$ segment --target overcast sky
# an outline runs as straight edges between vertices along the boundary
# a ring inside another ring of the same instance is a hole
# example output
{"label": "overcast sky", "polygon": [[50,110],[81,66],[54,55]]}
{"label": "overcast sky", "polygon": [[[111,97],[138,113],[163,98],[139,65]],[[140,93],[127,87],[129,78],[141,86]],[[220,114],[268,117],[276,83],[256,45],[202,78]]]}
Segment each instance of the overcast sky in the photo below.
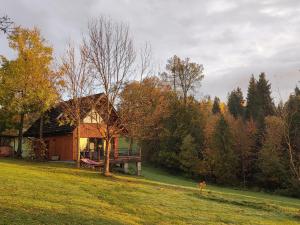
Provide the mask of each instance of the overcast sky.
{"label": "overcast sky", "polygon": [[[139,45],[147,41],[151,43],[154,61],[157,68],[164,69],[167,59],[176,54],[182,58],[189,57],[194,61],[203,65],[205,69],[205,77],[197,96],[209,95],[218,96],[225,100],[229,91],[238,86],[242,87],[245,96],[249,78],[252,73],[257,77],[260,72],[265,72],[272,83],[273,97],[278,100],[279,92],[284,100],[294,88],[300,79],[300,0],[193,0],[68,0],[0,0],[0,15],[7,15],[12,18],[15,23],[27,27],[36,26],[40,28],[44,37],[54,46],[56,56],[60,56],[64,51],[67,42],[71,39],[75,41],[80,40],[82,35],[85,31],[89,19],[101,15],[109,16],[114,20],[127,22],[130,26],[135,42]],[[0,40],[0,54],[12,57],[12,55],[2,34]]]}

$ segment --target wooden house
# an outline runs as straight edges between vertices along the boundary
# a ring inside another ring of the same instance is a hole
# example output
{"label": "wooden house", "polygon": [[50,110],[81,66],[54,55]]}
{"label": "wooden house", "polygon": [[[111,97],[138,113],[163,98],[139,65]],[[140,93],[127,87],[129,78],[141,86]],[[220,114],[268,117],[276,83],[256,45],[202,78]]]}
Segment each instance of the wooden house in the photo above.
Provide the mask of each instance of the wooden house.
{"label": "wooden house", "polygon": [[[87,158],[94,161],[100,162],[100,164],[104,164],[104,157],[105,153],[104,149],[106,144],[103,138],[103,125],[110,121],[104,121],[105,116],[101,110],[104,104],[107,104],[106,98],[104,94],[98,94],[82,98],[81,99],[81,114],[80,137],[77,137],[77,131],[78,127],[69,123],[62,122],[62,118],[64,117],[65,107],[72,104],[72,100],[58,104],[47,112],[43,117],[42,128],[43,138],[47,147],[46,157],[50,160],[71,161],[76,161],[79,151],[78,150],[77,139],[80,138],[80,154],[81,158]],[[111,164],[121,164],[124,168],[128,167],[128,162],[136,162],[140,171],[141,163],[141,156],[140,152],[137,148],[128,150],[130,149],[126,145],[126,138],[120,134],[113,136],[110,146],[110,160]],[[24,134],[24,137],[39,138],[40,133],[41,121],[39,118]],[[114,109],[113,111],[114,115],[111,119],[116,119],[119,117]],[[94,102],[96,107],[92,107],[91,104],[84,104],[87,102]]]}

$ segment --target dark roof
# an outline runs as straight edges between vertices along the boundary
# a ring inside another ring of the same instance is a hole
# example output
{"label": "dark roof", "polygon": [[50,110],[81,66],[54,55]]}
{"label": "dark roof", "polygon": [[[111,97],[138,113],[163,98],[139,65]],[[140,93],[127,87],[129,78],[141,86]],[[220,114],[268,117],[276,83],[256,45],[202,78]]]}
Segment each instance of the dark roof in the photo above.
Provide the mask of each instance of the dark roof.
{"label": "dark roof", "polygon": [[[66,123],[63,124],[58,121],[58,119],[62,114],[64,110],[63,109],[74,102],[73,101],[72,99],[67,101],[59,103],[44,114],[43,125],[43,135],[45,136],[58,135],[63,134],[72,133],[75,128],[75,126],[70,124],[66,124]],[[91,111],[91,104],[85,104],[89,101],[98,101],[105,95],[102,93],[94,95],[93,95],[81,98],[80,101],[81,105],[81,110],[83,113],[81,114],[82,118],[80,119],[83,119],[86,115],[88,113]],[[33,123],[33,124],[24,134],[24,136],[31,137],[38,137],[39,135],[40,123],[40,118]]]}

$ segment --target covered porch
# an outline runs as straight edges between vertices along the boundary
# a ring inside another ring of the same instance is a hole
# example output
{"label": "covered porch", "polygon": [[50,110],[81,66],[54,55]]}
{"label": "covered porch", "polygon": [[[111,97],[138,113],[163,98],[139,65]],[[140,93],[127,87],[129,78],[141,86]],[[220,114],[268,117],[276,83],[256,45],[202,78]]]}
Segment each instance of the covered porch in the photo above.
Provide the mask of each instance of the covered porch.
{"label": "covered porch", "polygon": [[[125,173],[129,173],[129,163],[136,163],[136,174],[141,176],[141,149],[135,144],[129,144],[125,137],[114,137],[109,145],[110,151],[110,164],[112,165],[119,166]],[[105,148],[106,142],[101,138],[80,138],[80,150],[81,166],[84,167],[92,167],[90,168],[102,167],[104,166],[105,156]]]}

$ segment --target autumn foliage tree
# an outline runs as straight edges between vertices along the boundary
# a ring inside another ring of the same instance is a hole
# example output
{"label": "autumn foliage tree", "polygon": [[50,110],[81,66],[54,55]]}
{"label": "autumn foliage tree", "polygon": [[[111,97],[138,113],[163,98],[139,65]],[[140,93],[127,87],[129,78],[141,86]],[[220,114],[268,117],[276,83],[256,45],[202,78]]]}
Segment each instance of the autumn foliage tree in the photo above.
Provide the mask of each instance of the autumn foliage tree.
{"label": "autumn foliage tree", "polygon": [[135,81],[127,84],[122,91],[120,97],[120,101],[118,105],[118,111],[124,125],[128,131],[128,134],[130,138],[131,147],[133,139],[141,141],[146,141],[157,138],[163,128],[161,121],[168,116],[169,112],[170,98],[172,94],[167,86],[165,86],[159,78],[155,77],[149,77],[142,80],[141,82]]}
{"label": "autumn foliage tree", "polygon": [[16,59],[10,60],[2,56],[1,59],[2,63],[1,70],[1,75],[2,79],[0,84],[1,96],[1,106],[19,117],[18,128],[18,148],[17,153],[18,157],[21,157],[22,151],[22,143],[25,117],[32,113],[36,113],[41,114],[56,102],[58,96],[56,88],[57,74],[51,70],[52,56],[52,49],[43,38],[37,28],[31,29],[16,27],[8,37],[10,48],[17,53]]}

